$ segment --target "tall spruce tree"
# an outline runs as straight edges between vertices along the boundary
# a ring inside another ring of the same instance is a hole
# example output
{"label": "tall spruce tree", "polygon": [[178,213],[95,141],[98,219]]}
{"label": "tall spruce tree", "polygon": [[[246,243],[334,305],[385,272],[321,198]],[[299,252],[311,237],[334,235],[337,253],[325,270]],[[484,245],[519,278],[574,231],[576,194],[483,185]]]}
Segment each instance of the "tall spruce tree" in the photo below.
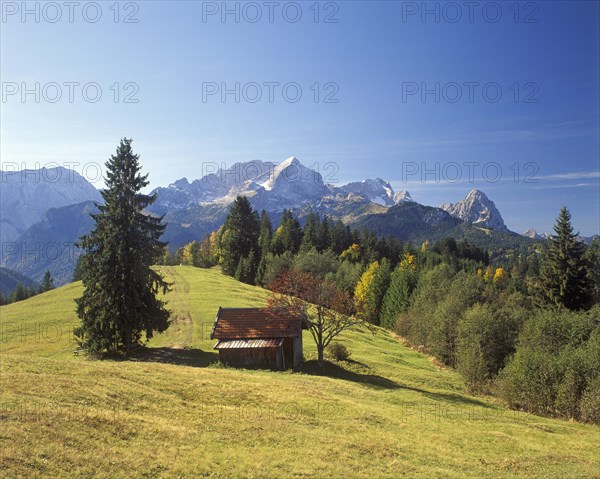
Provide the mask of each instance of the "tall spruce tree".
{"label": "tall spruce tree", "polygon": [[318,238],[317,251],[323,251],[331,247],[332,242],[331,237],[331,230],[330,221],[328,217],[324,216],[321,221],[318,225]]}
{"label": "tall spruce tree", "polygon": [[99,213],[91,215],[96,223],[92,232],[82,238],[80,245],[84,252],[82,279],[85,293],[77,300],[77,312],[82,324],[75,332],[81,347],[93,354],[113,353],[127,350],[128,346],[140,342],[143,332],[149,340],[155,331],[161,332],[167,330],[169,313],[165,308],[165,303],[155,296],[160,292],[167,293],[169,286],[160,274],[151,267],[161,255],[166,244],[158,240],[165,229],[161,218],[146,214],[143,210],[155,201],[156,195],[145,195],[140,193],[141,189],[148,185],[147,176],[140,173],[139,155],[133,153],[130,139],[124,138],[106,164],[106,189],[101,192],[105,204],[97,205]]}
{"label": "tall spruce tree", "polygon": [[380,325],[389,329],[393,329],[399,314],[407,311],[410,304],[410,298],[417,284],[417,277],[414,265],[405,260],[398,265],[391,275],[389,286],[385,294],[383,299],[380,317]]}
{"label": "tall spruce tree", "polygon": [[[245,196],[238,196],[233,203],[223,226],[223,233],[221,239],[221,264],[223,273],[230,276],[235,276],[241,259],[245,258],[249,258],[251,251],[255,253],[252,256],[252,261],[257,261],[255,252],[259,251],[258,243],[260,224],[257,212],[253,209],[248,200]],[[245,270],[256,271],[256,265],[244,265]]]}
{"label": "tall spruce tree", "polygon": [[303,230],[303,237],[301,247],[304,250],[309,250],[312,248],[318,248],[319,244],[319,219],[318,215],[311,210],[305,219],[305,224]]}
{"label": "tall spruce tree", "polygon": [[567,207],[562,207],[554,227],[555,234],[549,238],[547,250],[541,268],[541,278],[543,293],[549,302],[574,310],[584,308],[589,303],[589,293],[586,263],[584,257],[585,246],[577,237],[571,224],[571,215]]}

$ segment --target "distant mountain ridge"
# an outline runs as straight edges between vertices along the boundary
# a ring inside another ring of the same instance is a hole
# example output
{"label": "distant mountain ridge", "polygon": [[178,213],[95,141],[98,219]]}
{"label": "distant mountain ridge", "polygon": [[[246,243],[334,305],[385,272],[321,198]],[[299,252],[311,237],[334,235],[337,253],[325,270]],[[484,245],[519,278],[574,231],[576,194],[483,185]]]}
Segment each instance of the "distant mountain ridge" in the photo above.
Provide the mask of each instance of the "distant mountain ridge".
{"label": "distant mountain ridge", "polygon": [[292,209],[321,202],[342,201],[352,196],[359,197],[367,202],[389,207],[400,201],[413,201],[408,192],[395,192],[389,182],[379,178],[353,182],[340,186],[325,184],[321,174],[303,165],[297,158],[292,156],[281,163],[265,162],[255,160],[244,163],[236,163],[230,168],[218,170],[190,183],[187,178],[183,178],[166,187],[157,188],[151,192],[157,195],[157,201],[148,209],[154,213],[161,214],[209,203],[228,205],[240,194],[249,197],[255,208],[270,211],[281,211],[285,208]]}
{"label": "distant mountain ridge", "polygon": [[59,208],[53,208],[47,211],[42,220],[28,228],[17,240],[6,247],[2,248],[1,264],[26,276],[36,281],[41,281],[46,270],[50,271],[57,285],[61,285],[71,281],[72,275],[78,258],[81,252],[76,246],[81,236],[90,232],[95,222],[89,214],[97,212],[94,202],[87,201]]}
{"label": "distant mountain ridge", "polygon": [[[530,228],[521,234],[523,236],[538,240],[544,240],[549,239],[552,235],[547,233],[543,233],[539,234],[534,228]],[[595,240],[600,240],[600,235],[584,236],[578,235],[577,238],[581,241],[587,245],[589,245]]]}
{"label": "distant mountain ridge", "polygon": [[0,239],[2,243],[14,241],[28,228],[41,220],[46,212],[51,208],[61,207],[86,201],[99,201],[101,196],[98,190],[82,176],[74,170],[59,167],[54,168],[43,168],[38,170],[0,171],[1,196],[0,207]]}
{"label": "distant mountain ridge", "polygon": [[[179,179],[167,187],[156,188],[153,192],[158,196],[156,202],[147,209],[150,214],[164,215],[166,229],[162,239],[174,250],[193,240],[199,240],[222,225],[229,210],[230,205],[237,195],[246,195],[255,209],[268,211],[276,227],[285,207],[302,221],[312,211],[341,221],[354,228],[366,228],[407,241],[419,242],[425,239],[433,240],[446,236],[469,239],[482,246],[499,244],[520,245],[533,240],[508,231],[500,214],[493,202],[482,191],[474,190],[456,204],[446,204],[439,208],[421,205],[415,202],[408,191],[395,191],[389,182],[380,178],[358,181],[339,186],[325,183],[320,173],[304,166],[296,157],[291,157],[279,164],[257,160],[238,163],[229,168],[222,168],[190,182],[187,178]],[[74,244],[94,226],[90,213],[95,211],[94,202],[101,202],[100,193],[80,176],[76,181],[79,185],[72,196],[62,195],[63,202],[73,201],[82,196],[93,196],[92,201],[88,200],[46,210],[37,222],[28,226],[10,246],[2,250],[1,265],[39,281],[48,268],[59,285],[70,281],[79,252]],[[28,192],[40,185],[24,185],[24,203],[28,203]]]}

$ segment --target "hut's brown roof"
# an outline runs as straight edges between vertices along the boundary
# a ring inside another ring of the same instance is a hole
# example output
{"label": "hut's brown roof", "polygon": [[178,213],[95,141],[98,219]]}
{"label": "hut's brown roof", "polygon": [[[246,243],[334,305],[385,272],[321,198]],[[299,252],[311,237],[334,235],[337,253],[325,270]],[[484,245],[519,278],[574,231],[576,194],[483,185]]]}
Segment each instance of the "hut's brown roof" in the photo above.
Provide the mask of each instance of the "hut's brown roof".
{"label": "hut's brown roof", "polygon": [[267,339],[289,337],[298,337],[301,333],[301,321],[297,319],[287,317],[283,314],[264,308],[219,308],[211,334],[210,338],[225,339]]}

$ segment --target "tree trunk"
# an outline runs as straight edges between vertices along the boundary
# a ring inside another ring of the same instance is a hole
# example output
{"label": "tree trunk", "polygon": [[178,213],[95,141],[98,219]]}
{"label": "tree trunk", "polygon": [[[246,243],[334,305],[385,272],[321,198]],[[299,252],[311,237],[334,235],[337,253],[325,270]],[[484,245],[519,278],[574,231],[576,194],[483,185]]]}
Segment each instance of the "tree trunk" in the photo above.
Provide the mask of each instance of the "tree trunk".
{"label": "tree trunk", "polygon": [[318,348],[318,363],[320,368],[323,368],[324,364],[324,349],[322,345],[319,345]]}

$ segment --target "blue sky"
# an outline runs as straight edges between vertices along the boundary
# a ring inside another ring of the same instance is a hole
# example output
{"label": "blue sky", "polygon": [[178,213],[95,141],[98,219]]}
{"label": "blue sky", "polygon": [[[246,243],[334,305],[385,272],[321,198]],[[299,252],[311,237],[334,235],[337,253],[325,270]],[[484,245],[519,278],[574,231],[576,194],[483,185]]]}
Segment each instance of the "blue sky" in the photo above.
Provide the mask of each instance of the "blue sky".
{"label": "blue sky", "polygon": [[[227,3],[230,13],[222,18],[222,2],[147,2],[99,3],[81,2],[69,20],[69,6],[59,1],[61,19],[56,8],[45,3],[26,2],[31,12],[22,17],[21,2],[2,3],[1,62],[2,87],[1,144],[2,166],[78,162],[82,166],[106,161],[122,136],[132,137],[153,186],[164,186],[181,177],[198,178],[210,165],[257,159],[279,162],[292,155],[339,183],[371,177],[388,178],[396,189],[407,189],[418,202],[431,205],[458,201],[474,188],[482,189],[494,200],[510,229],[520,232],[530,227],[549,232],[562,204],[571,208],[575,227],[586,235],[600,233],[599,10],[597,2],[483,2],[469,11],[464,2],[428,2],[424,11],[422,2],[274,2],[271,21],[268,3]],[[221,86],[233,90],[239,82],[239,103],[232,92],[221,99]],[[22,97],[23,86],[35,92],[36,81],[40,91]],[[92,103],[99,87],[102,97]],[[291,101],[301,89],[300,100]]]}

